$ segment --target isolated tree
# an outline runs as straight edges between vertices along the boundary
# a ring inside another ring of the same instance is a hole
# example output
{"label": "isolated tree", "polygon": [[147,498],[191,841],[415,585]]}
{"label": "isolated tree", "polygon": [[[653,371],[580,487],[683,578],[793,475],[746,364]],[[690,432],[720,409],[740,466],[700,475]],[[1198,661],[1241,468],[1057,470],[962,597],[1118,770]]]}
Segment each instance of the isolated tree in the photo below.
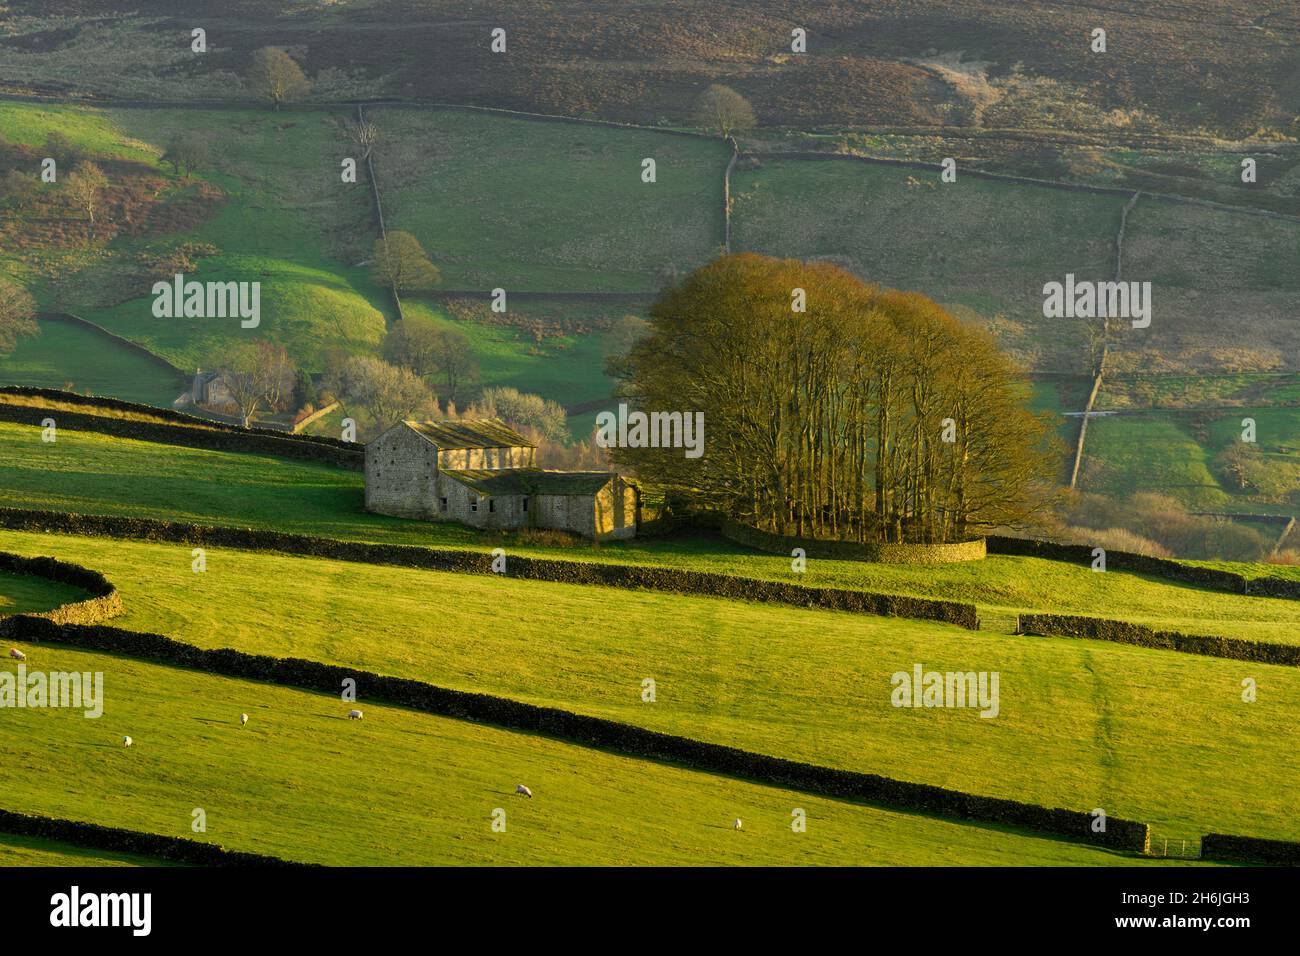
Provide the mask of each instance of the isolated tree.
{"label": "isolated tree", "polygon": [[360,159],[363,163],[369,157],[379,138],[379,131],[377,125],[368,119],[347,120],[345,127],[349,138],[364,151]]}
{"label": "isolated tree", "polygon": [[372,257],[372,270],[375,280],[400,295],[413,290],[424,290],[437,285],[440,281],[440,271],[431,261],[416,237],[406,231],[390,231],[385,238],[375,240]]}
{"label": "isolated tree", "polygon": [[752,107],[744,97],[733,89],[724,85],[712,84],[700,95],[696,105],[696,118],[699,125],[717,129],[721,137],[725,139],[731,137],[736,130],[751,128],[756,125],[756,120]]}
{"label": "isolated tree", "polygon": [[228,390],[246,428],[261,411],[275,412],[283,409],[288,398],[292,395],[296,379],[295,369],[283,345],[264,341],[240,343],[228,351],[218,364],[220,379]]}
{"label": "isolated tree", "polygon": [[209,157],[209,148],[206,139],[193,133],[184,132],[175,134],[169,139],[166,150],[162,157],[163,161],[173,166],[174,172],[178,175],[183,171],[187,177],[197,168],[207,162]]}
{"label": "isolated tree", "polygon": [[248,73],[248,79],[251,86],[258,95],[272,103],[275,110],[279,110],[283,104],[304,97],[310,91],[310,83],[296,61],[283,49],[275,47],[263,47],[254,52]]}
{"label": "isolated tree", "polygon": [[34,320],[35,308],[34,300],[24,288],[0,277],[0,356],[10,354],[20,337],[38,334],[39,328]]}
{"label": "isolated tree", "polygon": [[65,194],[74,207],[83,212],[93,228],[96,221],[95,215],[100,204],[102,191],[107,187],[109,181],[99,166],[87,161],[83,161],[77,165],[67,177],[63,187]]}

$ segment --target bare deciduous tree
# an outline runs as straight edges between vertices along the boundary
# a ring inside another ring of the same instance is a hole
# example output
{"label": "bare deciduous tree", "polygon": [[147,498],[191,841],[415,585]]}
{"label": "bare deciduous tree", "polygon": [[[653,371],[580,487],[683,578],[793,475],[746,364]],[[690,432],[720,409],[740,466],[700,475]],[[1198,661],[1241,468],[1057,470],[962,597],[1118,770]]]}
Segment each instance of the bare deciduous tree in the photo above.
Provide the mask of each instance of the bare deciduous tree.
{"label": "bare deciduous tree", "polygon": [[93,229],[96,220],[95,215],[100,203],[102,190],[107,187],[109,181],[99,166],[87,161],[77,164],[65,181],[63,189],[70,202],[77,208],[84,212]]}
{"label": "bare deciduous tree", "polygon": [[35,306],[32,296],[21,286],[0,278],[0,355],[5,355],[11,352],[20,337],[38,334],[39,328],[34,320]]}
{"label": "bare deciduous tree", "polygon": [[266,341],[258,341],[239,345],[230,350],[218,364],[220,379],[229,392],[245,427],[249,426],[258,413],[264,410],[273,412],[282,410],[288,397],[292,394],[296,380],[296,370],[284,346]]}
{"label": "bare deciduous tree", "polygon": [[721,137],[725,139],[731,137],[736,130],[751,128],[756,125],[756,119],[752,107],[744,97],[733,89],[722,84],[712,84],[702,93],[697,102],[696,109],[696,118],[700,125],[717,129]]}
{"label": "bare deciduous tree", "polygon": [[400,368],[373,357],[353,357],[341,367],[339,389],[345,402],[356,404],[368,414],[376,429],[380,431],[433,405],[431,393],[422,379],[409,369]]}
{"label": "bare deciduous tree", "polygon": [[254,52],[248,74],[249,83],[256,93],[272,103],[275,110],[279,110],[283,104],[304,97],[310,91],[310,83],[296,61],[284,50],[277,47],[263,47]]}
{"label": "bare deciduous tree", "polygon": [[360,159],[362,163],[369,157],[379,139],[379,131],[377,125],[368,119],[361,118],[353,120],[347,120],[345,128],[350,139],[364,151]]}

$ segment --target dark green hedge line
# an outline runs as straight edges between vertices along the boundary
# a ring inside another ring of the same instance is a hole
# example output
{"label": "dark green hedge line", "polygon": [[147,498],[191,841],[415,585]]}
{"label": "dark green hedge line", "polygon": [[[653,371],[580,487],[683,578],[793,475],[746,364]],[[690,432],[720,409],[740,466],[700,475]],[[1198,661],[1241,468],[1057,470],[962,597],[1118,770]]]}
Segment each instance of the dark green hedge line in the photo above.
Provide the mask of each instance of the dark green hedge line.
{"label": "dark green hedge line", "polygon": [[1220,834],[1207,834],[1201,840],[1201,858],[1208,860],[1280,865],[1300,866],[1300,843]]}
{"label": "dark green hedge line", "polygon": [[[1244,576],[1230,572],[1187,565],[1177,561],[1118,551],[1106,550],[1106,567],[1110,570],[1119,570],[1162,577],[1205,588],[1241,594],[1248,594],[1248,582]],[[988,552],[992,554],[1027,556],[1091,566],[1093,546],[1062,544],[1035,539],[989,536],[987,540]]]}
{"label": "dark green hedge line", "polygon": [[952,563],[983,559],[986,555],[985,539],[943,544],[879,544],[832,540],[809,539],[772,533],[724,518],[719,526],[723,536],[735,542],[764,552],[790,555],[793,548],[802,548],[807,557],[843,560],[855,560],[897,564]]}
{"label": "dark green hedge line", "polygon": [[[75,587],[92,595],[88,599],[59,606],[53,610],[36,615],[63,624],[96,624],[122,612],[121,598],[115,587],[101,573],[73,564],[48,557],[26,557],[0,551],[0,571],[34,576]],[[0,615],[0,633],[3,632],[4,615]]]}
{"label": "dark green hedge line", "polygon": [[188,839],[103,826],[85,822],[35,815],[0,809],[0,832],[45,839],[88,848],[139,855],[158,860],[200,866],[246,866],[277,867],[310,865],[257,854],[227,850],[220,846]]}
{"label": "dark green hedge line", "polygon": [[1228,659],[1300,667],[1300,646],[1287,645],[1213,636],[1184,634],[1179,632],[1157,631],[1146,626],[1120,621],[1080,616],[1032,614],[1018,617],[1018,633],[1092,639]]}
{"label": "dark green hedge line", "polygon": [[102,626],[57,625],[37,617],[12,617],[22,639],[64,644],[84,649],[123,654],[238,679],[255,680],[338,695],[346,678],[355,680],[359,697],[451,718],[478,721],[653,760],[673,762],[701,771],[728,775],[792,789],[967,820],[1044,832],[1088,843],[1137,852],[1146,852],[1150,835],[1146,824],[1109,817],[1105,833],[1093,833],[1091,814],[975,795],[938,787],[792,761],[649,730],[617,722],[483,694],[450,690],[425,683],[309,661],[247,654],[232,649],[204,650],[162,636]]}
{"label": "dark green hedge line", "polygon": [[0,420],[37,426],[46,418],[52,418],[59,427],[84,430],[127,439],[225,452],[251,453],[311,461],[354,470],[363,470],[364,453],[359,446],[339,447],[299,440],[287,433],[219,428],[214,429],[142,421],[35,406],[16,405],[0,402]]}
{"label": "dark green hedge line", "polygon": [[[828,588],[814,588],[788,583],[679,569],[507,556],[506,577],[574,584],[632,588],[937,621],[977,630],[979,617],[973,604]],[[12,529],[176,542],[248,550],[264,550],[350,562],[393,565],[451,572],[492,573],[492,556],[486,553],[355,542],[261,530],[205,526],[141,518],[92,515],[0,508],[0,526]]]}

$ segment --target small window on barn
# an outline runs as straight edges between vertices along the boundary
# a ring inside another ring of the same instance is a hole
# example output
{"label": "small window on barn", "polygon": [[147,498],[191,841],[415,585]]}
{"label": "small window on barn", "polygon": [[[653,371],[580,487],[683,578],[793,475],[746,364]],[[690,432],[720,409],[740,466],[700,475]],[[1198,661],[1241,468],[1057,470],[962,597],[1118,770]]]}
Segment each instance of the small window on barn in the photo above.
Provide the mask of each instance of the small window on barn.
{"label": "small window on barn", "polygon": [[489,498],[488,500],[489,508],[489,512],[495,512],[495,499]]}
{"label": "small window on barn", "polygon": [[523,496],[521,499],[521,510],[523,513],[527,513],[529,509],[529,500],[528,496]]}
{"label": "small window on barn", "polygon": [[440,497],[440,509],[443,513],[448,511],[448,497]]}
{"label": "small window on barn", "polygon": [[478,497],[472,497],[470,503],[470,509],[473,513],[478,511],[479,501]]}

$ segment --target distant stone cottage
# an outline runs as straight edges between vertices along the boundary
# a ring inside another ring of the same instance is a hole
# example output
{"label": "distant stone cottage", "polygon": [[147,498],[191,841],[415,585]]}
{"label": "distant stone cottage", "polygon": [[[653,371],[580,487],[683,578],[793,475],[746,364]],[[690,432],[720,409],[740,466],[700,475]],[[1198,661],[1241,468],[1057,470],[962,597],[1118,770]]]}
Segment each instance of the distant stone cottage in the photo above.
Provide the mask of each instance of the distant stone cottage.
{"label": "distant stone cottage", "polygon": [[365,498],[368,511],[395,516],[459,522],[479,528],[536,528],[569,531],[594,539],[630,538],[635,534],[639,501],[638,489],[616,473],[552,471],[535,468],[536,446],[497,419],[470,421],[400,422],[367,444],[365,451]]}

